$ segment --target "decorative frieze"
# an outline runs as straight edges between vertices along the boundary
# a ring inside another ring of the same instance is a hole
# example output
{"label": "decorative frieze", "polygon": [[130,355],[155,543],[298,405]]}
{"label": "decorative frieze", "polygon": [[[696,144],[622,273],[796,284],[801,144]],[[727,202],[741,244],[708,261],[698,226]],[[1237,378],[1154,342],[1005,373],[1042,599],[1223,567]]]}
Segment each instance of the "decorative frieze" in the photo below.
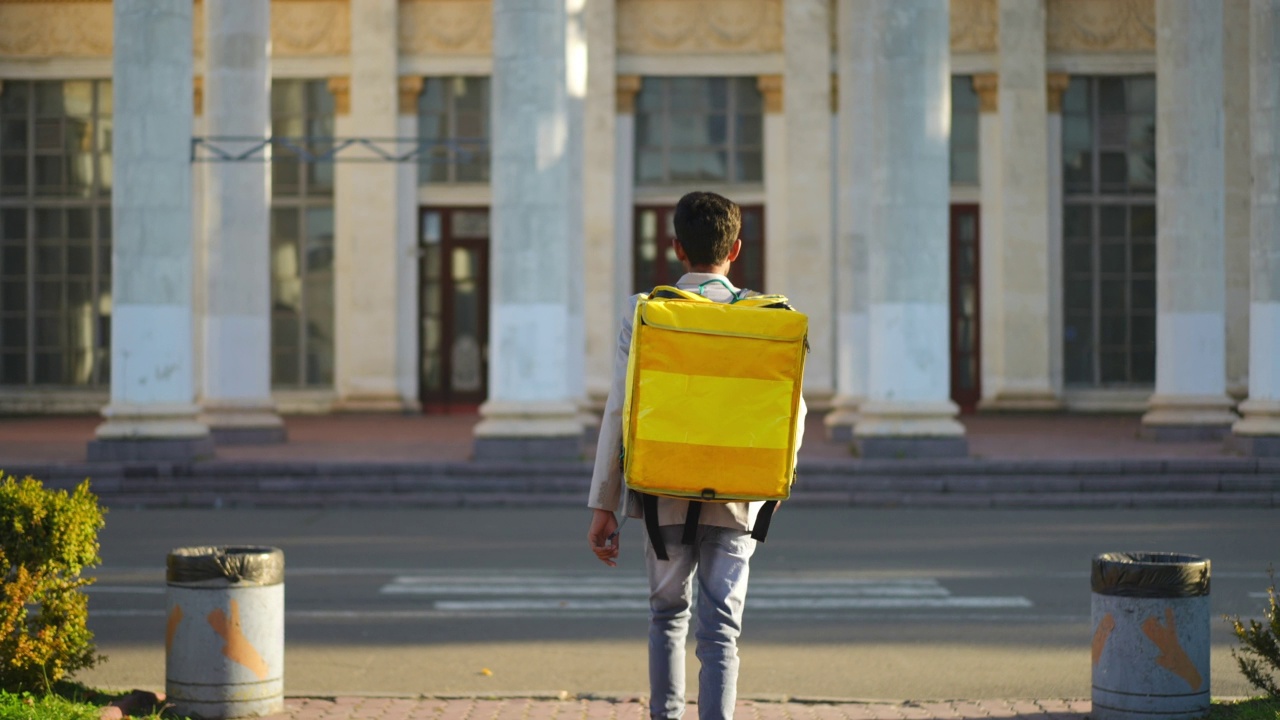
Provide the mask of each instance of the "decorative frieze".
{"label": "decorative frieze", "polygon": [[953,52],[996,52],[998,45],[998,19],[999,15],[998,0],[950,0],[950,44]]}
{"label": "decorative frieze", "polygon": [[1050,0],[1047,5],[1047,49],[1052,52],[1057,51],[1095,52],[1106,51],[1154,51],[1156,42],[1156,17],[1155,0]]}
{"label": "decorative frieze", "polygon": [[22,2],[0,2],[0,57],[35,58],[66,57],[110,57],[112,49],[113,15],[111,2],[61,2],[49,4]]}
{"label": "decorative frieze", "polygon": [[675,54],[770,53],[783,51],[782,0],[617,0],[617,52],[625,54]]}
{"label": "decorative frieze", "polygon": [[406,55],[435,54],[487,56],[492,53],[492,2],[488,0],[402,0],[399,6],[399,53]]}
{"label": "decorative frieze", "polygon": [[271,3],[271,31],[272,53],[274,57],[348,55],[351,44],[351,8],[348,0],[300,0],[285,2],[277,0]]}
{"label": "decorative frieze", "polygon": [[782,113],[784,108],[783,92],[784,88],[783,76],[780,74],[760,75],[757,80],[757,86],[763,97],[765,112],[771,114]]}

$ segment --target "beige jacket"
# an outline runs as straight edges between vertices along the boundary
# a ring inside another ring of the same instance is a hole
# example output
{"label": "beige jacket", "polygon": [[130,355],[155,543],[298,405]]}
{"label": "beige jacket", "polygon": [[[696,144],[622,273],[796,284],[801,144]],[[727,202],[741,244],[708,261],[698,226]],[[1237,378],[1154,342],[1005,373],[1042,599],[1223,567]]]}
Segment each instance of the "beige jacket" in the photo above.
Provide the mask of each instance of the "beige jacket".
{"label": "beige jacket", "polygon": [[[588,504],[592,508],[616,512],[624,485],[619,460],[622,444],[622,407],[625,397],[625,384],[635,305],[640,295],[631,298],[623,318],[616,351],[611,386],[601,425]],[[750,530],[763,503],[734,502],[730,503],[705,503],[699,519],[700,524]],[[683,500],[658,498],[659,525],[683,525],[689,502]],[[718,280],[732,287],[723,275],[703,273],[687,273],[678,280],[675,287],[696,292],[699,286],[709,281]],[[717,282],[712,282],[704,287],[705,296],[717,302],[730,302],[732,291]],[[799,408],[799,429],[796,440],[797,452],[802,439],[806,407],[802,398]],[[628,517],[640,517],[640,503],[634,499],[627,505]]]}

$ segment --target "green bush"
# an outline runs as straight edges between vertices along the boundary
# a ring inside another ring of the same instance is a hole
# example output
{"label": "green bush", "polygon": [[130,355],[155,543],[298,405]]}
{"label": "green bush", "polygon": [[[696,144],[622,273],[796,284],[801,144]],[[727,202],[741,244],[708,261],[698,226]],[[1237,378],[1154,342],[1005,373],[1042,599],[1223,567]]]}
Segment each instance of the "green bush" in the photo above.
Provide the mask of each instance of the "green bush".
{"label": "green bush", "polygon": [[1271,582],[1268,592],[1269,605],[1264,613],[1265,623],[1250,619],[1247,625],[1236,615],[1227,618],[1242,646],[1240,650],[1232,649],[1232,653],[1245,677],[1253,686],[1273,699],[1280,700],[1280,683],[1276,682],[1280,674],[1280,609],[1278,605],[1274,571],[1270,572]]}
{"label": "green bush", "polygon": [[87,622],[87,597],[81,589],[92,581],[79,575],[84,569],[99,564],[97,535],[104,523],[102,511],[86,480],[72,493],[45,489],[36,479],[28,478],[21,480],[0,473],[0,579],[4,582],[0,598],[0,690],[48,692],[53,683],[82,668],[92,667],[99,660]]}

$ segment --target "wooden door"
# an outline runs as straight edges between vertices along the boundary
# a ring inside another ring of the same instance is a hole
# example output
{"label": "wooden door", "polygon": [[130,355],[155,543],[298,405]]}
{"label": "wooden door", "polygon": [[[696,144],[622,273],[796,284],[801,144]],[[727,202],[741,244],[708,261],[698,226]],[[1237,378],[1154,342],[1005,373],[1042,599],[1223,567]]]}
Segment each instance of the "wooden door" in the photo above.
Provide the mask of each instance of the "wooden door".
{"label": "wooden door", "polygon": [[422,208],[420,216],[420,398],[425,412],[463,412],[475,410],[487,397],[488,326],[489,318],[489,213],[487,208],[429,208]]}
{"label": "wooden door", "polygon": [[951,397],[964,414],[975,412],[981,396],[979,234],[979,206],[972,204],[950,206],[950,341]]}
{"label": "wooden door", "polygon": [[[633,292],[647,292],[657,285],[672,285],[685,273],[676,256],[670,242],[674,236],[674,206],[643,205],[635,207],[635,224],[633,258]],[[764,253],[764,207],[759,205],[741,207],[743,248],[738,260],[731,267],[728,279],[738,287],[765,292]]]}

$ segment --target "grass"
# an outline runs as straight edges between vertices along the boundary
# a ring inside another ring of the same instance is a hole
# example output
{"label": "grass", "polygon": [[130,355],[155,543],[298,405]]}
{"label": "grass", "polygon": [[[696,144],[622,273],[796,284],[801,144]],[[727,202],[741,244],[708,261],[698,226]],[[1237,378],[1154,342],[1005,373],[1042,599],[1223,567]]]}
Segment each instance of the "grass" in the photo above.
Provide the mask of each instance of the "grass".
{"label": "grass", "polygon": [[[42,695],[26,692],[17,694],[0,691],[0,720],[97,720],[102,708],[126,694],[100,692],[76,683],[63,683],[56,684],[52,693]],[[172,720],[173,715],[157,714],[142,716],[130,716],[138,720]]]}
{"label": "grass", "polygon": [[1262,697],[1231,703],[1214,703],[1206,720],[1280,720],[1280,699]]}

